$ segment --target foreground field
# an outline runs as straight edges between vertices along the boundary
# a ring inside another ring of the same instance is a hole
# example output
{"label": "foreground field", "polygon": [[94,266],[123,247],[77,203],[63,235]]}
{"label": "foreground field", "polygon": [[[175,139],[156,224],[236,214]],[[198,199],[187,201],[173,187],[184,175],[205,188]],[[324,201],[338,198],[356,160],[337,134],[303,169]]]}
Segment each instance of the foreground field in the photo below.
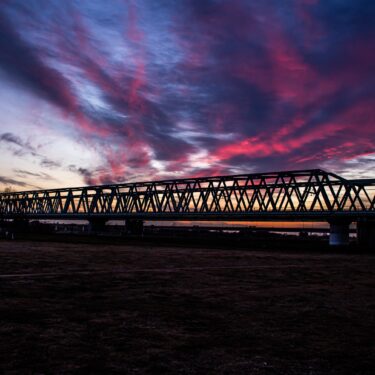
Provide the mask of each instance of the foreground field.
{"label": "foreground field", "polygon": [[197,374],[372,374],[375,367],[375,297],[375,256],[252,251],[122,246],[0,241],[0,373],[164,373]]}

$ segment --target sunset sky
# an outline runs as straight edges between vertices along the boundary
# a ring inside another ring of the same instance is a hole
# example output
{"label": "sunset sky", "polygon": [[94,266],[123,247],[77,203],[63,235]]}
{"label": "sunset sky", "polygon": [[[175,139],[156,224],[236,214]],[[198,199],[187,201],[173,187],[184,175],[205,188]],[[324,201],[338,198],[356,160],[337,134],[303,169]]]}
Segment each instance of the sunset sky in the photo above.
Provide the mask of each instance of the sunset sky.
{"label": "sunset sky", "polygon": [[9,186],[17,190],[208,175],[248,173],[295,169],[320,168],[350,177],[374,177],[375,157],[375,1],[371,0],[127,0],[79,0],[0,0],[0,189]]}

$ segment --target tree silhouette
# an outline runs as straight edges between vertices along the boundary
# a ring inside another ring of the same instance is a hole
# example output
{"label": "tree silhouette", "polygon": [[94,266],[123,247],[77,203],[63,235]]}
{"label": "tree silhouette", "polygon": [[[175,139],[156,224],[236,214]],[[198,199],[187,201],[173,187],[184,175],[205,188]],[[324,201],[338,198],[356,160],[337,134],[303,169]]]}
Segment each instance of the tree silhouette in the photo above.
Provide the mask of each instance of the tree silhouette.
{"label": "tree silhouette", "polygon": [[14,191],[13,187],[9,186],[8,186],[4,188],[2,192],[5,193],[10,193],[14,192]]}

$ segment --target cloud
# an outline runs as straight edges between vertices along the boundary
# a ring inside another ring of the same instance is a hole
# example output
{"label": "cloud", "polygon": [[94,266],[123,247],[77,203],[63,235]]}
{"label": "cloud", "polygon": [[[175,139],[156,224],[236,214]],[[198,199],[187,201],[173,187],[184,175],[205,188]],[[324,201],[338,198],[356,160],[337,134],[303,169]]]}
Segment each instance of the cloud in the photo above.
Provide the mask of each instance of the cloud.
{"label": "cloud", "polygon": [[48,181],[55,180],[56,182],[56,178],[47,173],[43,172],[35,173],[37,172],[32,172],[20,169],[15,169],[13,170],[16,175],[17,176],[23,178],[29,178],[29,177],[33,178],[33,177],[38,179],[39,180],[43,180]]}
{"label": "cloud", "polygon": [[17,145],[21,147],[24,147],[24,144],[20,138],[11,133],[4,133],[0,135],[0,141],[2,141]]}
{"label": "cloud", "polygon": [[31,155],[37,159],[41,167],[51,169],[61,167],[61,163],[53,160],[43,155],[38,152],[36,147],[32,146],[30,142],[22,140],[22,138],[12,133],[9,132],[0,134],[0,142],[3,142],[10,146],[10,149],[13,155],[21,157]]}
{"label": "cloud", "polygon": [[16,180],[16,179],[3,176],[0,175],[0,183],[7,185],[16,186],[22,188],[30,188],[40,189],[40,187],[38,186],[32,185],[24,181]]}
{"label": "cloud", "polygon": [[[260,170],[317,167],[329,160],[336,160],[338,165],[375,152],[375,130],[373,126],[375,102],[373,67],[375,63],[373,18],[374,2],[366,0],[350,1],[281,1],[251,2],[243,0],[223,1],[191,1],[181,2],[119,2],[87,4],[50,2],[42,11],[31,4],[25,5],[32,28],[26,24],[18,6],[7,5],[0,18],[0,66],[16,82],[61,110],[60,116],[72,121],[78,141],[96,152],[101,161],[94,166],[76,164],[69,168],[87,183],[105,183],[140,178],[195,175]],[[45,168],[66,167],[51,155],[41,156],[34,148],[12,133],[3,133],[0,140],[15,147],[15,152],[27,152],[38,158],[40,164]],[[55,24],[49,19],[58,14],[59,23]],[[358,163],[355,168],[363,168],[364,163]]]}
{"label": "cloud", "polygon": [[61,167],[61,163],[50,159],[45,157],[41,157],[40,165],[45,168],[52,169],[56,168]]}
{"label": "cloud", "polygon": [[12,147],[12,146],[16,146],[16,148],[12,148],[12,151],[14,155],[21,156],[26,154],[29,153],[35,156],[37,155],[36,149],[28,142],[23,141],[20,137],[12,133],[9,132],[0,134],[0,142],[6,143],[7,144]]}
{"label": "cloud", "polygon": [[68,110],[72,110],[76,105],[75,101],[71,94],[69,85],[62,75],[57,70],[50,67],[36,54],[35,49],[25,42],[15,30],[5,15],[0,12],[0,52],[2,57],[0,61],[0,67],[11,75],[15,81],[23,85],[49,101],[59,106]]}
{"label": "cloud", "polygon": [[76,173],[83,177],[86,184],[87,183],[89,185],[94,185],[96,184],[94,178],[95,171],[91,171],[85,168],[79,167],[78,167],[75,165],[69,165],[68,168],[69,171],[75,173]]}

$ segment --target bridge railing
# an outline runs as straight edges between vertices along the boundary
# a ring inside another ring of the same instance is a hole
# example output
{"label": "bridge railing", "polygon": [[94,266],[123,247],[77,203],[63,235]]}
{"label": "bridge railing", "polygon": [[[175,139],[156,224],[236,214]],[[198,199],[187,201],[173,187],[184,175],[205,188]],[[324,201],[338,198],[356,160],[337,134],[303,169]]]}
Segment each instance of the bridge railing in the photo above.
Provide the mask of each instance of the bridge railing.
{"label": "bridge railing", "polygon": [[20,215],[36,217],[80,215],[107,214],[113,216],[127,214],[148,214],[157,216],[163,214],[180,214],[184,216],[191,214],[212,214],[229,213],[233,214],[270,213],[357,212],[371,213],[375,212],[375,180],[346,180],[337,175],[320,170],[285,172],[183,179],[86,187],[7,193],[0,194],[0,215],[4,218]]}

